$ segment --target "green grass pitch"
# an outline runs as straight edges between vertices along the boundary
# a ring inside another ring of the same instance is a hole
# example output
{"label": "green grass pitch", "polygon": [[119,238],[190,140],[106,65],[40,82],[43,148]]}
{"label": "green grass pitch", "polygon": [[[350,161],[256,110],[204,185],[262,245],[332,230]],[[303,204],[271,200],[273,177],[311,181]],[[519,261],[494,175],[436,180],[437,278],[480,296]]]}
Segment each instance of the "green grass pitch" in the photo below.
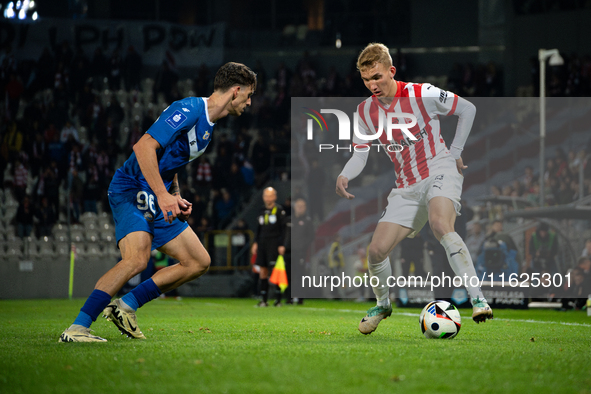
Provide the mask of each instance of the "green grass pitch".
{"label": "green grass pitch", "polygon": [[591,318],[580,312],[495,310],[495,320],[478,325],[470,320],[470,310],[462,310],[462,330],[453,340],[427,340],[421,334],[417,309],[395,309],[392,317],[381,323],[377,331],[366,337],[357,332],[357,324],[372,303],[361,304],[345,301],[309,300],[302,306],[254,308],[256,301],[243,299],[168,299],[154,301],[140,310],[138,316],[139,325],[148,338],[144,341],[124,338],[112,324],[101,318],[92,326],[97,335],[107,338],[109,343],[87,344],[57,343],[59,335],[73,320],[84,300],[0,301],[0,393],[302,393],[455,393],[591,393]]}

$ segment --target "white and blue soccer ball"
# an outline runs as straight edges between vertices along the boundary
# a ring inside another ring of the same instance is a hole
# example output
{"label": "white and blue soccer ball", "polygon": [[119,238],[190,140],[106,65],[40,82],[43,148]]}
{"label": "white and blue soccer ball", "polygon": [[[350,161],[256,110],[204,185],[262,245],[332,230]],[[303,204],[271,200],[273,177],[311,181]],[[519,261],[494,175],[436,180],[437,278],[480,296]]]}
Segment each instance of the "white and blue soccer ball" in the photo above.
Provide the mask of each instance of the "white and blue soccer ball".
{"label": "white and blue soccer ball", "polygon": [[421,312],[419,319],[422,333],[426,338],[433,339],[439,339],[443,338],[448,339],[454,338],[459,332],[461,327],[461,317],[459,312],[454,305],[446,301],[433,301],[426,305]]}

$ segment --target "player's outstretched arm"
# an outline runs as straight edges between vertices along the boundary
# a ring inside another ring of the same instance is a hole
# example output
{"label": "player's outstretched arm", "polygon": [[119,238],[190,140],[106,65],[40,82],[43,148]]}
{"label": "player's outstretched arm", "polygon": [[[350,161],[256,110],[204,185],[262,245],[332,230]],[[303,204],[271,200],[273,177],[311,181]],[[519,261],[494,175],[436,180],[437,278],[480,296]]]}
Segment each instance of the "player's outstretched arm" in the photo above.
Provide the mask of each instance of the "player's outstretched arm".
{"label": "player's outstretched arm", "polygon": [[337,195],[341,196],[350,200],[354,198],[356,197],[345,190],[348,188],[348,178],[345,177],[341,175],[337,178],[336,187],[336,191]]}
{"label": "player's outstretched arm", "polygon": [[150,187],[154,192],[158,201],[159,206],[163,213],[165,221],[171,223],[178,216],[181,211],[179,207],[178,197],[174,196],[168,192],[160,175],[159,170],[156,151],[162,146],[150,135],[146,133],[142,137],[133,147],[134,152],[143,175]]}
{"label": "player's outstretched arm", "polygon": [[348,188],[348,182],[358,176],[362,171],[366,164],[369,154],[369,150],[366,151],[355,151],[352,156],[346,164],[341,173],[338,177],[336,184],[336,193],[340,196],[349,199],[355,198],[356,197],[345,190]]}

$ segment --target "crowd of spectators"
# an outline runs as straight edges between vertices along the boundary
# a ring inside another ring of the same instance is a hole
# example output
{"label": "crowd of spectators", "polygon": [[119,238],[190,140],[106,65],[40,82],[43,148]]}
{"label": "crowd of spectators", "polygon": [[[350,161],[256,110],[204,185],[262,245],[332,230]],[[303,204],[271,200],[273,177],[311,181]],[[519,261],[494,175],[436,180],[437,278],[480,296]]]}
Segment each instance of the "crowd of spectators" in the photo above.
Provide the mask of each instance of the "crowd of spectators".
{"label": "crowd of spectators", "polygon": [[[576,53],[570,54],[561,54],[565,64],[561,66],[549,66],[546,75],[546,95],[549,97],[589,97],[591,94],[591,55],[587,54],[582,56]],[[539,68],[539,61],[537,57],[533,56],[530,58],[531,84],[534,88],[533,93],[535,97],[539,96],[540,83]]]}
{"label": "crowd of spectators", "polygon": [[[17,61],[10,45],[0,50],[0,86],[2,105],[0,111],[3,121],[0,126],[0,184],[11,189],[18,202],[28,193],[37,222],[58,220],[65,211],[63,192],[69,185],[72,191],[70,203],[75,222],[83,212],[109,211],[106,190],[114,171],[131,152],[133,145],[151,125],[166,105],[187,95],[206,96],[212,93],[214,70],[203,65],[197,69],[192,80],[181,80],[174,64],[167,58],[157,70],[150,85],[142,81],[142,58],[133,47],[116,49],[107,54],[98,46],[90,57],[80,48],[72,49],[68,41],[64,41],[53,49],[46,48],[39,59]],[[289,177],[291,131],[289,118],[291,97],[364,96],[366,90],[359,78],[353,59],[346,75],[341,75],[333,65],[324,74],[316,60],[306,52],[294,67],[282,63],[270,74],[259,61],[252,67],[258,76],[258,85],[251,109],[240,118],[221,120],[217,128],[207,155],[192,163],[180,176],[186,194],[197,195],[203,207],[194,213],[195,226],[207,228],[224,228],[253,192],[269,179],[285,179]],[[456,64],[447,76],[447,88],[464,96],[503,96],[503,71],[494,62],[486,64]],[[575,167],[585,154],[569,152],[569,156],[559,155],[548,163],[546,201],[550,204],[562,204],[578,199],[578,178]],[[560,70],[555,72],[562,87],[572,86],[570,92],[585,92],[591,68],[589,57],[579,58],[573,55]],[[535,202],[538,197],[537,180],[530,174],[509,185],[493,189],[493,194],[525,197]],[[406,58],[402,54],[394,58],[398,79],[412,78],[406,67]],[[586,177],[585,191],[591,186]]]}
{"label": "crowd of spectators", "polygon": [[[198,69],[195,80],[181,81],[173,65],[165,60],[150,84],[141,79],[142,57],[130,46],[124,56],[119,48],[106,55],[99,46],[90,58],[79,48],[73,50],[65,40],[53,50],[46,48],[39,59],[17,61],[10,45],[0,51],[0,183],[5,193],[0,194],[0,203],[15,199],[19,205],[18,211],[10,220],[21,237],[33,234],[38,236],[49,235],[53,224],[64,219],[68,203],[75,224],[85,212],[110,211],[106,192],[114,172],[132,152],[132,147],[152,124],[163,109],[173,101],[182,98],[181,92],[196,96],[209,96],[213,87],[213,73],[205,66]],[[260,116],[250,114],[230,124],[225,121],[217,128],[207,155],[193,163],[179,175],[185,196],[194,200],[193,223],[202,230],[222,228],[230,223],[233,215],[248,199],[254,188],[262,186],[268,178],[272,159],[280,148],[287,153],[289,145],[288,128],[274,128],[272,123],[261,133],[255,133]],[[286,143],[269,144],[269,132],[275,141],[285,137]],[[282,157],[283,172],[288,158]],[[190,84],[185,92],[179,88]],[[69,187],[70,199],[64,195]]]}
{"label": "crowd of spectators", "polygon": [[[580,196],[580,171],[582,165],[583,175],[583,196],[591,195],[591,168],[587,165],[588,159],[586,150],[575,151],[570,149],[567,156],[562,149],[557,149],[555,156],[547,160],[544,175],[544,202],[546,206],[563,205],[579,200]],[[491,186],[491,193],[494,196],[518,197],[526,199],[533,206],[539,205],[540,192],[539,175],[535,173],[532,167],[528,166],[521,177],[501,186]]]}
{"label": "crowd of spectators", "polygon": [[447,77],[447,89],[463,97],[504,97],[503,74],[502,69],[495,63],[491,61],[486,64],[480,64],[464,63],[466,64],[455,63]]}

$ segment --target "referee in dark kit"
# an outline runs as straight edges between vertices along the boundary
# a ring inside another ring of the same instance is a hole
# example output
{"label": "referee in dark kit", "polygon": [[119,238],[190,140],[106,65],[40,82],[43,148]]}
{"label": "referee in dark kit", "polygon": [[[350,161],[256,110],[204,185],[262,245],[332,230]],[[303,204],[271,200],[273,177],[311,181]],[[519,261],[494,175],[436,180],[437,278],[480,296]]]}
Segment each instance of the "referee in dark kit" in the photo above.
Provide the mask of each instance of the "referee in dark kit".
{"label": "referee in dark kit", "polygon": [[[277,196],[276,189],[269,187],[263,190],[264,207],[257,218],[258,224],[255,240],[252,246],[252,255],[256,254],[256,265],[260,267],[259,275],[260,281],[260,292],[262,299],[257,305],[259,307],[268,307],[269,269],[273,267],[279,254],[284,255],[285,251],[284,245],[286,221],[286,212],[280,205],[276,204]],[[274,304],[276,306],[281,306],[281,291],[277,285],[277,298]]]}

